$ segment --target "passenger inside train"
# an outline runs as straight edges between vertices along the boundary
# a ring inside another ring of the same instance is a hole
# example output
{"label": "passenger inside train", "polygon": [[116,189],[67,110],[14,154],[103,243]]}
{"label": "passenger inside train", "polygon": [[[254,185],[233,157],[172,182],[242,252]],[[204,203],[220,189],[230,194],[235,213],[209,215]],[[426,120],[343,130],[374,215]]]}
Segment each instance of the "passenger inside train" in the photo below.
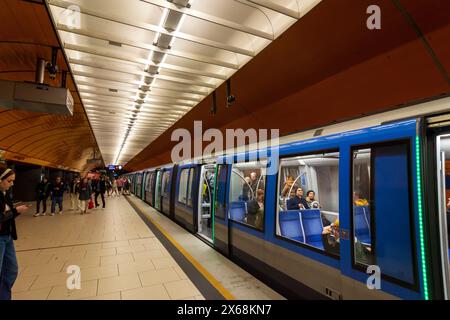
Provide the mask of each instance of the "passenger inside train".
{"label": "passenger inside train", "polygon": [[339,256],[340,252],[339,225],[339,220],[336,220],[336,221],[328,226],[324,227],[322,233],[322,241],[324,248],[325,251],[331,254]]}
{"label": "passenger inside train", "polygon": [[[338,187],[339,153],[326,153],[317,155],[308,155],[290,158],[282,159],[280,165],[280,181],[285,181],[278,186],[280,191],[277,234],[290,239],[321,250],[327,251],[322,240],[323,234],[331,234],[331,221],[338,221],[339,216]],[[339,254],[339,248],[335,248],[332,252]],[[308,190],[305,197],[304,190]]]}
{"label": "passenger inside train", "polygon": [[239,163],[233,166],[230,191],[230,219],[254,227],[259,230],[264,230],[264,214],[265,210],[264,206],[265,184],[265,170],[266,165],[261,163],[253,162],[247,163]]}
{"label": "passenger inside train", "polygon": [[299,187],[298,189],[297,187],[296,193],[294,197],[287,200],[286,204],[287,210],[304,210],[309,208],[309,204],[303,196],[304,194],[303,189]]}
{"label": "passenger inside train", "polygon": [[320,205],[318,201],[316,200],[315,199],[315,192],[313,190],[309,190],[308,192],[307,190],[306,202],[308,203],[308,207],[311,208],[320,208]]}

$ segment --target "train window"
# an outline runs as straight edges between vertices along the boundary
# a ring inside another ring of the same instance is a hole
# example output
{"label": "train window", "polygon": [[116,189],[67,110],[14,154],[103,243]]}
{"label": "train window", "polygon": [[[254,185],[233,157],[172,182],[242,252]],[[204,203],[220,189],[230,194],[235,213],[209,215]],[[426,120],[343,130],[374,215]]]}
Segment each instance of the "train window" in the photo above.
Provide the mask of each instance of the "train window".
{"label": "train window", "polygon": [[413,224],[411,213],[412,208],[410,190],[409,143],[405,142],[392,142],[353,150],[352,176],[352,205],[353,209],[352,220],[352,239],[353,263],[364,270],[369,265],[378,265],[383,276],[410,284],[415,284],[415,269],[413,259],[413,240],[412,236]]}
{"label": "train window", "polygon": [[230,183],[229,206],[229,219],[243,223],[254,227],[260,230],[263,230],[264,224],[264,213],[265,211],[264,204],[266,176],[266,168],[267,164],[266,161],[260,162],[240,163],[233,165]]}
{"label": "train window", "polygon": [[188,190],[189,169],[183,169],[180,174],[179,184],[178,189],[178,202],[185,204],[187,204]]}
{"label": "train window", "polygon": [[193,198],[192,193],[192,186],[194,175],[194,168],[190,168],[192,169],[189,169],[189,175],[187,189],[187,205],[190,207],[192,207],[193,203],[191,202],[193,201],[192,198]]}
{"label": "train window", "polygon": [[373,203],[371,195],[371,149],[361,149],[353,151],[353,189],[352,193],[353,201],[353,229],[355,238],[353,250],[355,263],[367,266],[372,264],[373,258],[373,251],[371,237],[371,207]]}
{"label": "train window", "polygon": [[338,256],[340,252],[339,231],[339,152],[324,153],[300,156],[280,159],[277,227],[277,235],[305,244]]}
{"label": "train window", "polygon": [[163,172],[161,188],[162,192],[161,191],[162,195],[167,195],[169,192],[169,185],[170,175],[170,171],[165,171]]}
{"label": "train window", "polygon": [[218,192],[213,196],[215,197],[214,216],[221,219],[225,219],[226,190],[227,180],[227,165],[217,165],[217,178],[215,182],[215,192]]}
{"label": "train window", "polygon": [[146,182],[145,189],[148,193],[150,191],[150,187],[154,172],[153,174],[153,172],[149,173],[151,172],[147,173]]}

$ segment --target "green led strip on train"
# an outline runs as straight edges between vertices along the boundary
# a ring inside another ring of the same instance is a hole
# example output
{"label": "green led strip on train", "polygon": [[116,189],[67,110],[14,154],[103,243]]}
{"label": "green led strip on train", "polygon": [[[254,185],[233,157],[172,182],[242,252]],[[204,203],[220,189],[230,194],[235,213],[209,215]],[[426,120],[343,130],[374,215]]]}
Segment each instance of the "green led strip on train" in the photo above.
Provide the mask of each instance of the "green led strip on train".
{"label": "green led strip on train", "polygon": [[417,181],[417,197],[418,203],[419,225],[420,247],[422,270],[423,281],[424,299],[429,300],[428,282],[427,278],[426,261],[425,247],[424,240],[424,231],[423,214],[422,193],[421,164],[420,145],[420,141],[419,136],[416,136],[416,159]]}

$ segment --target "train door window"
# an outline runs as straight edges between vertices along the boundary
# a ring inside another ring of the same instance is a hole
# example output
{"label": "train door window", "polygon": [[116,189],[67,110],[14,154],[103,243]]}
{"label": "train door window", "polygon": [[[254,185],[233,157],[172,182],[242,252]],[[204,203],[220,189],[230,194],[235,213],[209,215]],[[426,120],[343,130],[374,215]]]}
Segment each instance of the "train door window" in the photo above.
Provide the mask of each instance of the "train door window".
{"label": "train door window", "polygon": [[263,230],[264,224],[265,200],[266,168],[267,164],[266,160],[261,162],[238,163],[233,165],[230,183],[229,206],[229,219],[255,227],[256,229]]}
{"label": "train door window", "polygon": [[189,170],[189,174],[187,188],[187,204],[190,208],[191,207],[193,206],[193,202],[192,187],[194,176],[194,168],[190,168]]}
{"label": "train door window", "polygon": [[336,256],[340,255],[339,222],[339,152],[330,152],[326,153],[305,155],[281,159],[279,174],[279,191],[277,217],[277,235],[315,248]]}
{"label": "train door window", "polygon": [[187,204],[187,200],[188,194],[187,196],[188,189],[189,169],[183,169],[180,174],[179,184],[178,189],[178,202],[183,204]]}
{"label": "train door window", "polygon": [[215,185],[215,165],[204,165],[201,169],[201,181],[199,190],[198,221],[198,233],[204,236],[210,241],[212,241],[212,230],[211,225],[212,213],[212,209]]}
{"label": "train door window", "polygon": [[216,199],[215,203],[214,214],[216,218],[225,219],[226,190],[227,180],[227,174],[228,174],[226,165],[217,165],[217,178],[215,182],[216,187],[215,188],[215,192],[217,192],[215,199]]}
{"label": "train door window", "polygon": [[169,191],[169,185],[170,175],[170,171],[166,170],[168,171],[164,171],[162,177],[161,190],[161,194],[164,196],[168,195]]}
{"label": "train door window", "polygon": [[147,173],[146,180],[145,189],[147,192],[150,191],[150,184],[153,176],[153,172],[149,173],[151,172]]}
{"label": "train door window", "polygon": [[450,270],[449,265],[450,249],[450,135],[437,136],[436,146],[437,144],[437,153],[436,157],[437,161],[437,181],[438,185],[437,187],[438,193],[437,198],[439,206],[439,228],[441,236],[440,243],[441,241],[441,249],[443,277],[444,290],[446,299],[449,299],[450,295]]}
{"label": "train door window", "polygon": [[413,227],[411,193],[409,142],[403,141],[401,142],[391,142],[353,150],[352,162],[352,218],[352,252],[354,266],[363,270],[369,265],[376,265],[380,267],[383,277],[411,285],[415,284],[414,244],[412,234]]}

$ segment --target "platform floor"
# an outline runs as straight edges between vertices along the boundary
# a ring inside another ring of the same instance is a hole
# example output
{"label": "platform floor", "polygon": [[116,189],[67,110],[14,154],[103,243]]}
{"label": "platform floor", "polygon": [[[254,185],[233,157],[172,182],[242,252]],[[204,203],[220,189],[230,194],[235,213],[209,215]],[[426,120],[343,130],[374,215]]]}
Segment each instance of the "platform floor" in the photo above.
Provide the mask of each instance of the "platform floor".
{"label": "platform floor", "polygon": [[[34,204],[27,213],[17,218],[18,239],[15,243],[19,265],[19,276],[13,288],[13,298],[18,300],[33,299],[43,300],[78,299],[125,300],[152,299],[211,299],[216,298],[204,287],[207,282],[226,298],[245,299],[282,299],[284,298],[197,238],[134,196],[130,196],[127,200],[123,196],[116,198],[107,198],[106,209],[94,209],[82,216],[79,211],[71,210],[69,198],[65,198],[63,215],[33,217],[35,210]],[[81,270],[81,290],[67,290],[66,282],[69,275],[66,271],[69,265],[78,265]],[[148,224],[161,230],[166,236],[157,231],[158,238],[151,230]],[[177,252],[167,246],[167,242],[176,243],[178,247]],[[130,204],[129,200],[142,213],[142,217]],[[189,277],[180,265],[189,270]],[[184,257],[184,262],[180,264],[180,256]]]}

